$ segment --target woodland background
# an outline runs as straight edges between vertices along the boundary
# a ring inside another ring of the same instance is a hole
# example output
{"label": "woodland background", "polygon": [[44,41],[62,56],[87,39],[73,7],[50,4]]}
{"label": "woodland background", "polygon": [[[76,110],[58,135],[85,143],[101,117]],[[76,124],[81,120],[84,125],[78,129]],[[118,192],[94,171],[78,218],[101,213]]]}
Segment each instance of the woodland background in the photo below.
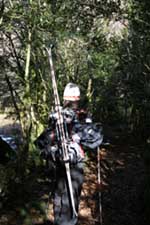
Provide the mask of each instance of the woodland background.
{"label": "woodland background", "polygon": [[[45,48],[52,44],[54,45],[53,56],[58,87],[61,100],[64,87],[68,82],[75,82],[80,86],[81,92],[81,104],[89,109],[93,116],[94,122],[100,122],[104,128],[104,134],[106,138],[113,138],[116,131],[119,136],[118,142],[121,141],[123,146],[125,142],[137,144],[142,148],[142,159],[145,167],[146,181],[143,189],[145,213],[145,217],[148,218],[150,207],[150,151],[149,147],[150,139],[150,71],[150,0],[64,0],[1,0],[0,6],[0,99],[1,113],[4,113],[14,119],[19,126],[19,130],[14,134],[18,142],[17,156],[6,164],[2,163],[0,173],[0,197],[2,201],[1,207],[5,208],[15,195],[20,199],[25,190],[28,179],[32,177],[35,171],[41,171],[40,169],[44,163],[40,158],[38,152],[33,143],[36,138],[47,125],[48,115],[54,105],[48,58]],[[19,199],[18,205],[21,218],[27,219],[29,205],[22,207]],[[25,224],[32,224],[30,220],[26,220]],[[35,207],[39,208],[43,210],[42,206],[36,205]]]}

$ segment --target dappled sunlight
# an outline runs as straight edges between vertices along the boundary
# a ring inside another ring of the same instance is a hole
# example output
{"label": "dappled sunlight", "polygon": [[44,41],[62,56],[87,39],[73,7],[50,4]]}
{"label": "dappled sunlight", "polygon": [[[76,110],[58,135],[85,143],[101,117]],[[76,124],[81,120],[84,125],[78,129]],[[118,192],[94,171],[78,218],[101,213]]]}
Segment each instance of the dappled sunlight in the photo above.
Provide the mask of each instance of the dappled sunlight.
{"label": "dappled sunlight", "polygon": [[[104,225],[141,225],[143,214],[142,208],[143,206],[142,197],[145,175],[144,163],[142,157],[143,151],[142,146],[130,145],[132,144],[122,143],[114,143],[107,146],[102,146],[100,152],[100,184],[98,181],[97,154],[92,152],[87,158],[85,164],[85,177],[81,194],[79,209],[79,225],[93,225],[100,224],[99,218],[100,218],[99,204],[102,204],[102,215]],[[16,182],[9,199],[1,209],[0,221],[0,225],[52,225],[54,220],[53,210],[52,189],[53,189],[52,180],[49,172],[46,172],[44,165],[30,172],[24,184],[20,184]],[[0,132],[4,129],[6,134],[10,134],[11,130],[15,126],[17,133],[19,129],[18,125],[10,124],[6,124],[0,127]],[[101,192],[101,200],[99,197]]]}

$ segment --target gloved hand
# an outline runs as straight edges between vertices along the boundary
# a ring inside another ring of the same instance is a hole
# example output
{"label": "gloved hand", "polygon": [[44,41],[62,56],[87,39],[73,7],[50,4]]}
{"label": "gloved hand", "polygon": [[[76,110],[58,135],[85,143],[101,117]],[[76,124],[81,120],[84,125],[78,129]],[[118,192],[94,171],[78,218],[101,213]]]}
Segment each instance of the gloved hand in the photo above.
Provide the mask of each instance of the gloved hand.
{"label": "gloved hand", "polygon": [[80,136],[76,133],[72,135],[72,137],[73,141],[79,144],[80,142]]}
{"label": "gloved hand", "polygon": [[[49,120],[52,121],[57,121],[57,120],[59,117],[57,110],[52,112],[51,113],[49,116]],[[62,114],[62,108],[63,107],[59,106],[59,110]]]}

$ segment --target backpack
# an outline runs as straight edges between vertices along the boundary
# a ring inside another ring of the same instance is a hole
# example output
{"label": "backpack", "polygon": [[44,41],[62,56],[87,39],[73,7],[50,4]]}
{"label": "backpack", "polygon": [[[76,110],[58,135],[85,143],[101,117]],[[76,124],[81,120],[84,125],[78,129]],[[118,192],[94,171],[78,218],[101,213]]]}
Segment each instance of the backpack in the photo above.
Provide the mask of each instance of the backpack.
{"label": "backpack", "polygon": [[76,131],[78,134],[80,138],[80,142],[82,146],[90,149],[95,149],[99,146],[100,146],[103,140],[103,138],[102,129],[97,127],[96,124],[90,123],[84,123],[86,124],[82,124],[78,125],[78,127]]}

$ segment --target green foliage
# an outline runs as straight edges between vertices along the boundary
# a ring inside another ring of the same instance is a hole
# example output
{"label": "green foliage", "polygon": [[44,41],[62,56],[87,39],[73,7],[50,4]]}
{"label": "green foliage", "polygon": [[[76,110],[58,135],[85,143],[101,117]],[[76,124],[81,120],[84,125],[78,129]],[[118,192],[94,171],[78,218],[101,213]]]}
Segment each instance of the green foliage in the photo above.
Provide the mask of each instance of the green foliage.
{"label": "green foliage", "polygon": [[[74,2],[70,0],[62,1],[50,1],[38,0],[25,2],[20,0],[15,0],[9,4],[5,4],[3,13],[1,26],[3,34],[4,62],[4,67],[3,75],[6,72],[9,79],[9,89],[17,115],[21,124],[24,141],[24,145],[20,151],[23,155],[27,157],[34,151],[33,142],[35,139],[46,125],[49,112],[53,106],[51,81],[47,56],[44,45],[55,44],[54,56],[54,60],[59,92],[62,97],[63,89],[67,82],[72,81],[78,83],[81,89],[82,96],[82,104],[85,105],[85,101],[88,103],[90,111],[93,113],[96,120],[110,121],[119,119],[116,115],[118,102],[115,91],[117,87],[116,80],[112,77],[118,65],[118,47],[122,37],[112,36],[108,39],[108,35],[111,30],[110,23],[112,19],[118,19],[120,14],[127,13],[127,6],[122,7],[120,2],[115,2],[105,1],[101,4],[100,2],[95,3],[88,0],[83,1],[79,0]],[[8,99],[8,96],[3,98]]]}
{"label": "green foliage", "polygon": [[144,199],[145,209],[145,213],[147,221],[149,220],[150,203],[150,144],[148,139],[147,142],[144,147],[145,147],[144,156],[145,165],[146,175],[145,185],[144,194]]}
{"label": "green foliage", "polygon": [[43,202],[31,201],[31,202],[26,204],[22,207],[19,210],[19,221],[22,223],[20,224],[29,225],[33,224],[33,217],[37,216],[38,218],[42,216],[42,217],[46,219],[45,210],[46,212],[45,208],[46,210],[46,204]]}
{"label": "green foliage", "polygon": [[[62,1],[42,0],[29,1],[15,0],[4,3],[4,8],[0,17],[2,55],[0,51],[0,64],[2,68],[1,88],[0,93],[3,107],[8,106],[14,107],[17,116],[21,124],[24,142],[19,151],[20,162],[21,166],[24,165],[24,171],[28,176],[31,168],[40,164],[39,156],[33,143],[35,139],[47,125],[48,116],[49,112],[53,106],[53,94],[47,55],[44,47],[54,43],[53,58],[55,67],[57,82],[61,100],[64,87],[70,81],[78,83],[81,89],[81,101],[83,106],[87,106],[92,113],[95,121],[114,124],[126,124],[128,131],[133,132],[144,141],[148,140],[150,128],[150,90],[150,80],[149,76],[150,68],[150,48],[149,1],[130,0],[126,1],[99,1],[79,0],[75,1],[69,0]],[[5,184],[1,185],[5,188]]]}
{"label": "green foliage", "polygon": [[17,178],[16,171],[16,163],[12,161],[11,163],[11,161],[6,165],[1,165],[0,163],[0,195],[1,199],[7,199],[8,194],[10,193],[10,189],[11,185],[16,179]]}

